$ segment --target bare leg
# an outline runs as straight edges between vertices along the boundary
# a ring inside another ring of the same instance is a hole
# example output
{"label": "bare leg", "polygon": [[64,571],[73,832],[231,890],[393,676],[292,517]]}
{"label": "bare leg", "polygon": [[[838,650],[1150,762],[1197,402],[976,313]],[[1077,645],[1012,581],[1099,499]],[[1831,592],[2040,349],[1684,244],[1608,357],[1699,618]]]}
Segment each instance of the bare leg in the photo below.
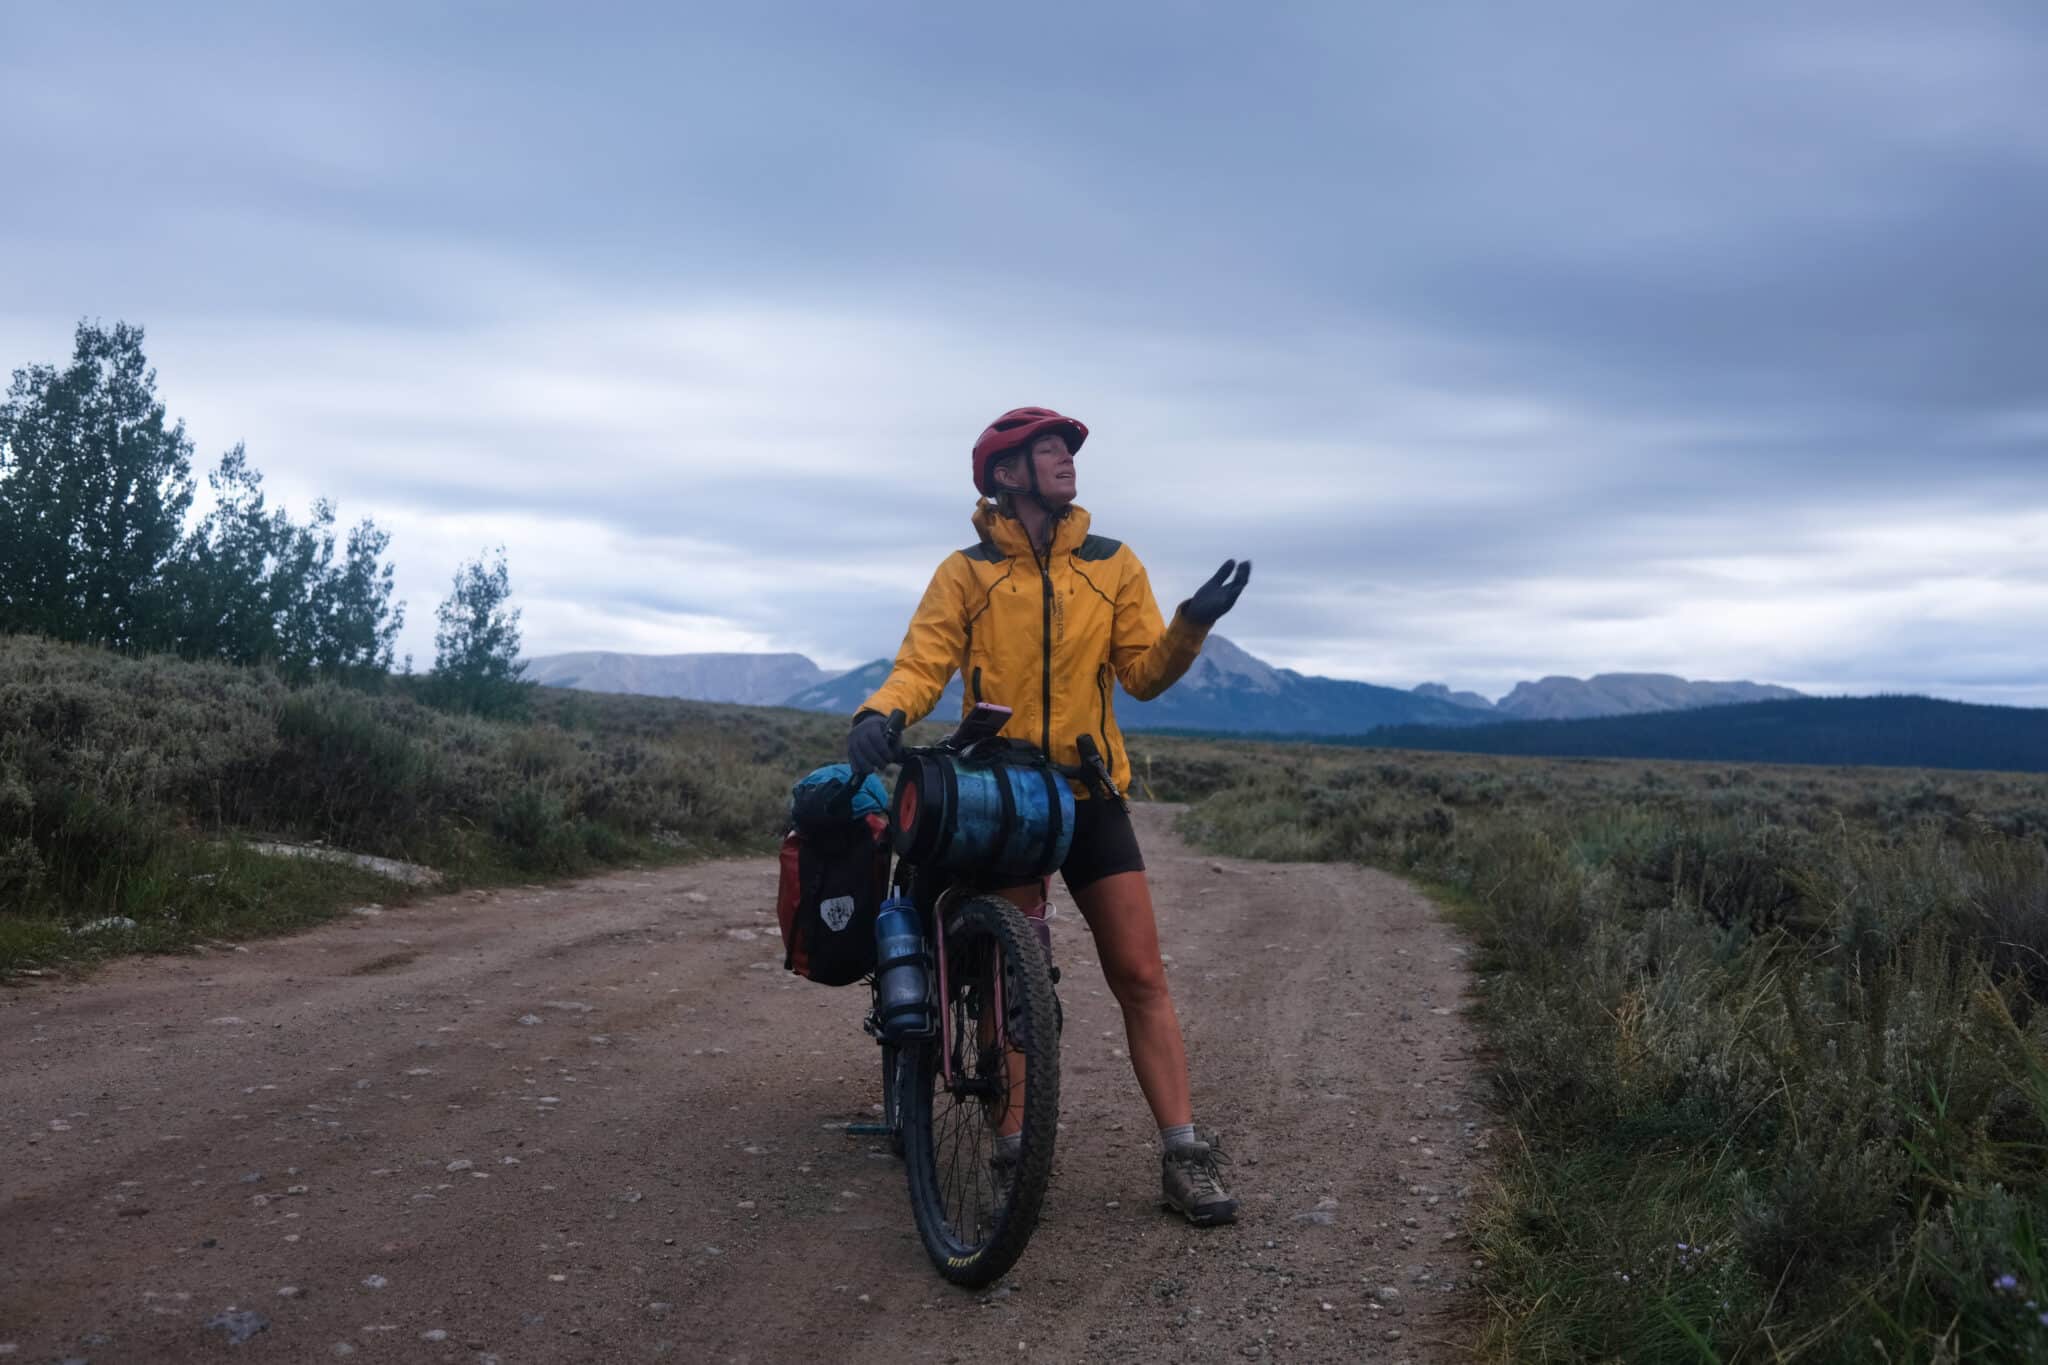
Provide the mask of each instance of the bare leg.
{"label": "bare leg", "polygon": [[1168,987],[1158,941],[1155,914],[1144,871],[1113,874],[1089,885],[1074,897],[1093,934],[1106,981],[1122,1009],[1133,1069],[1160,1129],[1192,1122],[1190,1084],[1183,1036]]}

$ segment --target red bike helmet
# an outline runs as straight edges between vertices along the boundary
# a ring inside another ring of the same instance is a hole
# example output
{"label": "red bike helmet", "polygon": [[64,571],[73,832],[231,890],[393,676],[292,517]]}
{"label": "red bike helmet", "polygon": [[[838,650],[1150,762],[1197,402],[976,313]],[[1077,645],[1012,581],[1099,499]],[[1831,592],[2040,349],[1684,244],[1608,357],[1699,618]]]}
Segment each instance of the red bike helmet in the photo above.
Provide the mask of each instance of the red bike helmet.
{"label": "red bike helmet", "polygon": [[1000,458],[1021,448],[1028,448],[1041,434],[1056,433],[1064,435],[1071,452],[1078,452],[1088,435],[1088,428],[1079,421],[1042,407],[1021,407],[1006,412],[992,422],[975,442],[973,449],[973,475],[976,489],[985,496],[994,497],[999,491],[992,478],[992,466]]}

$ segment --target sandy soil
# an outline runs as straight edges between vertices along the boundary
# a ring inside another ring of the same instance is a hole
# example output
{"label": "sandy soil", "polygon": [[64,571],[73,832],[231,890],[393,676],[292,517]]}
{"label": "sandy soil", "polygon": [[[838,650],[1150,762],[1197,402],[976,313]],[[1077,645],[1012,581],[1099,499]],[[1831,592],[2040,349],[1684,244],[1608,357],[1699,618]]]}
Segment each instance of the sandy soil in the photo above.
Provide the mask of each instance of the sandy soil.
{"label": "sandy soil", "polygon": [[241,949],[118,964],[79,984],[46,980],[0,990],[0,1361],[369,1360],[542,1361],[1457,1360],[1472,1306],[1460,1219],[1484,1160],[1485,1117],[1473,1096],[1463,948],[1420,895],[1393,878],[1348,867],[1241,863],[1193,853],[1170,835],[1171,808],[1139,808],[1202,1122],[1222,1130],[1244,1216],[1236,1227],[1199,1232],[1160,1211],[1155,1140],[1079,915],[1054,922],[1066,1010],[1062,1139],[1045,1221],[1009,1283],[980,1295],[949,1288],[929,1269],[911,1223],[900,1164],[873,1140],[845,1133],[877,1100],[877,1048],[858,1030],[865,992],[822,988],[785,975],[772,925],[773,865],[728,861],[494,893],[442,897]]}

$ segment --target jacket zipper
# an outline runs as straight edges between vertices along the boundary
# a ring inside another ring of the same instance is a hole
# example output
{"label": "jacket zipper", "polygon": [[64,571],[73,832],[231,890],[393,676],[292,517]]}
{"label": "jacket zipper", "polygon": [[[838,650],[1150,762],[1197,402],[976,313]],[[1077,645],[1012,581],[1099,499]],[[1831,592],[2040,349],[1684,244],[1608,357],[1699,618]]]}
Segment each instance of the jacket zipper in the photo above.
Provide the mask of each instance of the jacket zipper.
{"label": "jacket zipper", "polygon": [[1098,668],[1098,690],[1100,702],[1100,715],[1099,724],[1105,769],[1113,772],[1115,757],[1115,741],[1112,737],[1110,727],[1111,670],[1109,665],[1105,664]]}
{"label": "jacket zipper", "polygon": [[1042,752],[1051,759],[1050,726],[1052,699],[1051,664],[1052,635],[1053,587],[1049,571],[1050,554],[1039,561],[1042,585]]}

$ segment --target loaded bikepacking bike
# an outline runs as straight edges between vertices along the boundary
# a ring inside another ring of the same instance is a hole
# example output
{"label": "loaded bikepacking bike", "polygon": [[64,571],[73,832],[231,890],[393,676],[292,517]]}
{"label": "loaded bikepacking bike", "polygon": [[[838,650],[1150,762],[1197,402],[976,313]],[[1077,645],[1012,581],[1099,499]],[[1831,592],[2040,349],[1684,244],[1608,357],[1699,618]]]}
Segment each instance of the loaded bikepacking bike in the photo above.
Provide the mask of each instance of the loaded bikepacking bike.
{"label": "loaded bikepacking bike", "polygon": [[[988,1284],[1015,1265],[1036,1227],[1051,1177],[1058,1121],[1060,1012],[1043,889],[1070,847],[1075,811],[1068,775],[1085,779],[1102,799],[1122,799],[1091,742],[1080,770],[1060,770],[1035,748],[1000,738],[1010,709],[983,703],[938,746],[905,748],[889,819],[899,861],[876,930],[878,953],[866,1030],[882,1045],[883,1131],[905,1161],[914,1218],[927,1252],[946,1280],[972,1287]],[[1041,882],[1039,904],[1027,914],[995,889]],[[900,711],[888,718],[892,734],[900,733],[905,718]]]}

